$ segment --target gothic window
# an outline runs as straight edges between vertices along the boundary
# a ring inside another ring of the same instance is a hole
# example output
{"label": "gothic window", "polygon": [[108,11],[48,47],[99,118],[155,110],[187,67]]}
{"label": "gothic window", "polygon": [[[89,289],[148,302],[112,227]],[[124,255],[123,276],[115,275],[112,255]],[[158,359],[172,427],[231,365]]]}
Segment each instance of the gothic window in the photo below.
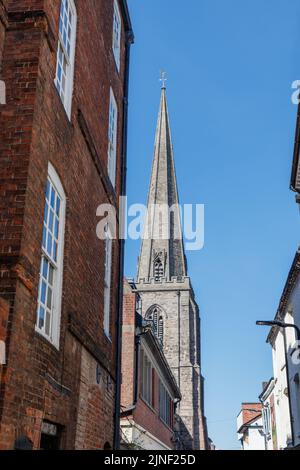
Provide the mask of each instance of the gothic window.
{"label": "gothic window", "polygon": [[162,262],[160,258],[157,258],[154,263],[154,277],[156,282],[157,282],[161,281],[164,275],[164,271]]}
{"label": "gothic window", "polygon": [[162,345],[163,345],[164,328],[163,317],[162,313],[158,307],[154,307],[146,316],[146,320],[151,321],[152,323],[154,332],[157,337]]}

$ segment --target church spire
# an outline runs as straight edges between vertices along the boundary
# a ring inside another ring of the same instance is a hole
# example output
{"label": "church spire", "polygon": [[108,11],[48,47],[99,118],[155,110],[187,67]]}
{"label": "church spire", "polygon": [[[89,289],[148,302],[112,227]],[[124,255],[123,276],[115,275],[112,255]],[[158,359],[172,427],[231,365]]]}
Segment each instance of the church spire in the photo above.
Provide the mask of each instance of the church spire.
{"label": "church spire", "polygon": [[[166,93],[166,78],[164,72],[161,78],[162,84],[160,105],[156,133],[154,154],[151,179],[148,197],[148,220],[146,221],[147,237],[144,238],[139,259],[138,272],[138,279],[144,279],[155,278],[157,282],[164,278],[180,277],[186,275],[186,270],[180,218],[179,211],[179,205],[174,160],[167,104]],[[173,208],[174,210],[167,213],[165,208]]]}

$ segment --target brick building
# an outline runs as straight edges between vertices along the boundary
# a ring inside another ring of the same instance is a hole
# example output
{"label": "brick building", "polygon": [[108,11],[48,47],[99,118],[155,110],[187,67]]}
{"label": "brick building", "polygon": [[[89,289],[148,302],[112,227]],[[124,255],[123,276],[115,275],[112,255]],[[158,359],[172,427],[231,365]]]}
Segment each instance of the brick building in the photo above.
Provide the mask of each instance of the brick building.
{"label": "brick building", "polygon": [[126,0],[0,0],[0,77],[6,88],[6,104],[0,107],[0,168],[1,190],[0,247],[1,259],[0,288],[0,336],[5,340],[7,360],[1,371],[0,408],[0,449],[11,449],[25,437],[30,440],[34,449],[100,449],[118,446],[120,382],[120,328],[122,289],[123,242],[111,240],[107,229],[105,239],[99,239],[96,233],[98,206],[104,202],[118,208],[119,197],[125,190],[127,101],[129,52],[133,38]]}
{"label": "brick building", "polygon": [[121,430],[122,448],[127,449],[166,450],[178,448],[178,441],[176,427],[176,417],[175,413],[176,407],[181,399],[181,395],[175,379],[163,353],[162,346],[153,329],[153,322],[146,322],[142,318],[140,310],[140,298],[135,289],[135,284],[124,281],[124,291],[123,314],[122,345],[122,376],[121,399]]}

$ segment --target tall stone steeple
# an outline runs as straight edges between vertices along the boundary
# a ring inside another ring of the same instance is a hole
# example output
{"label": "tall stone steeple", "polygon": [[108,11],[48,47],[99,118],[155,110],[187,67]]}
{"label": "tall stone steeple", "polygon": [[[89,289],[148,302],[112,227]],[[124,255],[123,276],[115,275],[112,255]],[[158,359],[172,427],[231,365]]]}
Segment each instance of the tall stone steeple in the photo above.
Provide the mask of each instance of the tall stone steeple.
{"label": "tall stone steeple", "polygon": [[[164,84],[161,91],[161,99],[157,125],[152,173],[150,184],[148,199],[148,210],[147,237],[143,240],[138,269],[138,279],[154,277],[163,277],[170,279],[175,276],[186,276],[186,271],[179,207],[178,195],[173,152],[166,96],[166,89]],[[174,209],[168,213],[168,208]]]}
{"label": "tall stone steeple", "polygon": [[[180,388],[182,399],[177,410],[177,440],[179,449],[206,449],[208,440],[204,413],[203,380],[201,373],[200,337],[200,321],[199,310],[186,266],[178,204],[178,196],[172,143],[166,97],[166,90],[163,83],[157,127],[152,172],[148,200],[148,219],[146,223],[146,235],[143,240],[139,260],[137,279],[135,285],[141,299],[141,313],[145,319],[152,322],[168,362]],[[169,212],[169,208],[175,209]]]}

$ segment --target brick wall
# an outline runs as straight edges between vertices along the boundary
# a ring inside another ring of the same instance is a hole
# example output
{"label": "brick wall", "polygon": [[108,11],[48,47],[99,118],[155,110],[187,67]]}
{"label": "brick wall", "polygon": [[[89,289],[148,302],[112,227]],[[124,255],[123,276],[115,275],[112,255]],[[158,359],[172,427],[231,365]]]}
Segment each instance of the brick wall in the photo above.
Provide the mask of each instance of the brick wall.
{"label": "brick wall", "polygon": [[[114,389],[115,385],[116,323],[118,307],[119,241],[113,241],[113,264],[111,296],[111,342],[103,332],[104,264],[104,242],[96,237],[96,210],[99,204],[111,202],[117,206],[121,185],[122,128],[125,37],[123,28],[120,75],[116,68],[111,47],[112,39],[113,1],[99,0],[75,1],[78,16],[73,100],[71,121],[69,121],[54,84],[60,3],[56,0],[7,1],[9,27],[5,35],[0,79],[5,80],[7,87],[7,105],[1,108],[0,122],[1,234],[0,241],[1,263],[0,294],[10,305],[8,336],[8,364],[5,368],[6,381],[0,397],[0,416],[2,427],[0,435],[0,448],[11,448],[16,437],[25,434],[31,438],[35,448],[39,447],[41,420],[46,419],[61,426],[63,430],[62,444],[64,448],[74,448],[79,441],[86,448],[102,448],[107,441],[112,445]],[[67,204],[60,342],[59,351],[35,331],[44,205],[44,192],[49,161],[54,166],[60,178],[67,197]],[[110,385],[108,392],[101,395],[94,388],[89,388],[89,396],[95,392],[88,405],[88,413],[94,414],[95,408],[101,428],[88,419],[85,429],[85,437],[79,437],[77,418],[82,419],[83,372],[81,366],[85,354],[95,359],[88,362],[92,376],[96,375],[97,363]],[[118,135],[116,193],[112,188],[107,177],[108,121],[109,95],[111,85],[118,105]]]}
{"label": "brick wall", "polygon": [[133,405],[135,386],[135,325],[136,303],[136,294],[133,293],[127,281],[125,279],[124,284],[123,307],[122,338],[122,375],[121,398],[121,411]]}

